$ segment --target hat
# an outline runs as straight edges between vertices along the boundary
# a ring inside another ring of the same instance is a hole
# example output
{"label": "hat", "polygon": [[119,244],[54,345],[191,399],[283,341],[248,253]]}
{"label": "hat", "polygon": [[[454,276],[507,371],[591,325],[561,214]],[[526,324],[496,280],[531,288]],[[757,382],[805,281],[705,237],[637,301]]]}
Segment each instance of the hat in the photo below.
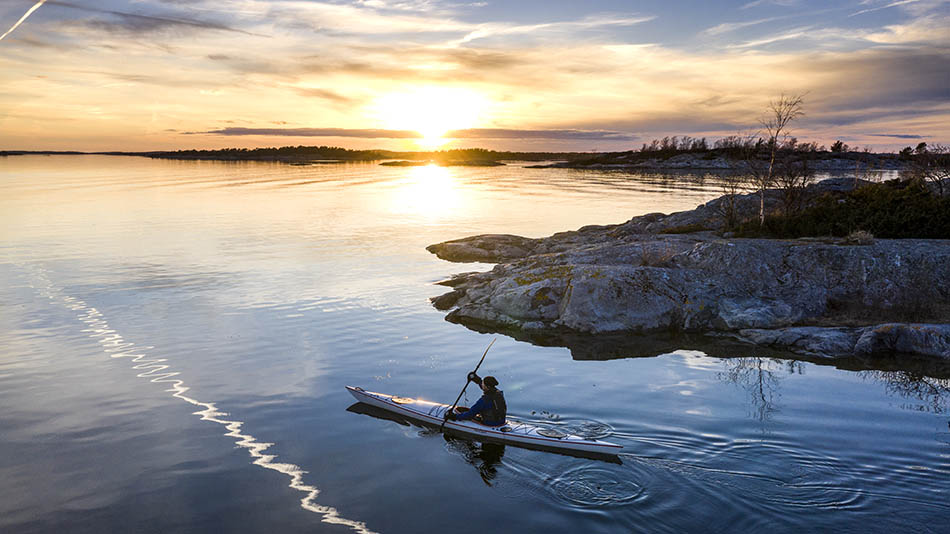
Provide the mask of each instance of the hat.
{"label": "hat", "polygon": [[493,388],[497,387],[499,383],[497,379],[495,377],[491,376],[487,376],[483,379],[483,383],[487,386],[491,388]]}

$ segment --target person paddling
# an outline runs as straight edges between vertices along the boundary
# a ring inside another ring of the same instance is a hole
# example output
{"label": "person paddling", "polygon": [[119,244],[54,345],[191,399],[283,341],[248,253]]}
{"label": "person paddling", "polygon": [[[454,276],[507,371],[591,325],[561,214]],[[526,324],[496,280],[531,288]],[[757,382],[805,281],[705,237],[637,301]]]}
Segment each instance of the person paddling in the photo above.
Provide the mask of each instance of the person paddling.
{"label": "person paddling", "polygon": [[447,411],[444,417],[448,420],[467,420],[472,419],[489,426],[500,426],[506,423],[507,407],[503,392],[497,388],[499,383],[494,376],[486,376],[483,380],[474,372],[468,374],[468,380],[479,385],[483,392],[482,396],[468,411],[461,407],[455,409],[463,413]]}

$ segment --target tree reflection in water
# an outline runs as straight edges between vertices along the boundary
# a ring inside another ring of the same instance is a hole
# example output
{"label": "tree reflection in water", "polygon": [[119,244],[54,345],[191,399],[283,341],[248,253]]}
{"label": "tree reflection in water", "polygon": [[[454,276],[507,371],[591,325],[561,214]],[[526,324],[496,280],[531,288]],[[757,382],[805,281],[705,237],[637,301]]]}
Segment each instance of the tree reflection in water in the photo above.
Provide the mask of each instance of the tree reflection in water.
{"label": "tree reflection in water", "polygon": [[717,375],[720,379],[738,386],[748,393],[751,411],[750,415],[763,423],[770,421],[772,414],[777,411],[777,403],[781,397],[780,387],[783,375],[804,374],[804,367],[801,361],[758,357],[742,357],[723,360],[726,369]]}
{"label": "tree reflection in water", "polygon": [[[851,361],[838,368],[849,368],[866,380],[881,383],[888,394],[910,400],[919,401],[900,405],[903,409],[940,414],[950,414],[950,377],[945,366],[937,365],[933,362],[901,362],[907,366],[917,369],[869,369],[865,366],[883,365],[881,361],[860,363]],[[758,357],[724,358],[725,370],[717,374],[720,379],[738,386],[748,393],[752,416],[764,423],[778,410],[777,405],[781,397],[780,385],[784,375],[804,374],[804,365],[802,361]],[[896,367],[895,362],[887,362],[890,366]]]}
{"label": "tree reflection in water", "polygon": [[904,404],[899,406],[906,409],[939,414],[950,413],[950,378],[933,377],[916,371],[888,371],[871,370],[858,372],[865,379],[882,383],[889,394],[909,399],[920,401],[919,403]]}

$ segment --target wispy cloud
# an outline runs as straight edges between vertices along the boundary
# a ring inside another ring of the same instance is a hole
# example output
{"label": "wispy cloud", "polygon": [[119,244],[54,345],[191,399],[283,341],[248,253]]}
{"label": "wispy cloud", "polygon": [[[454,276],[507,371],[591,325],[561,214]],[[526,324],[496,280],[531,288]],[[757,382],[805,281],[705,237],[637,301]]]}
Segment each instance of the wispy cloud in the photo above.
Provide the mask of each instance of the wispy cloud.
{"label": "wispy cloud", "polygon": [[343,137],[385,139],[420,139],[424,136],[418,132],[407,130],[365,129],[331,128],[256,128],[230,127],[221,129],[198,132],[187,132],[188,135],[254,136],[320,137]]}
{"label": "wispy cloud", "polygon": [[740,9],[747,9],[757,7],[764,5],[776,5],[785,7],[789,7],[797,5],[800,3],[799,0],[754,0],[743,5]]}
{"label": "wispy cloud", "polygon": [[446,137],[458,139],[541,139],[582,140],[605,140],[626,141],[638,139],[638,136],[623,132],[602,130],[554,129],[528,130],[517,129],[480,128],[482,129],[475,129],[453,130],[446,133]]}
{"label": "wispy cloud", "polygon": [[902,24],[889,25],[877,31],[866,31],[864,37],[871,42],[885,44],[929,43],[950,46],[950,15],[938,15],[934,14],[918,17]]}
{"label": "wispy cloud", "polygon": [[[386,139],[420,139],[424,136],[419,132],[407,130],[327,128],[256,128],[231,127],[221,129],[198,132],[188,132],[189,136],[199,134],[233,136],[278,136],[301,137],[348,137]],[[454,130],[445,133],[445,138],[462,139],[535,139],[566,140],[636,140],[637,136],[623,132],[600,130],[555,129],[511,129],[478,128]]]}
{"label": "wispy cloud", "polygon": [[337,92],[321,88],[301,87],[296,87],[295,90],[298,94],[308,97],[314,97],[344,104],[349,104],[357,101],[357,99],[343,95]]}
{"label": "wispy cloud", "polygon": [[816,29],[812,26],[808,26],[791,29],[777,35],[774,35],[731,45],[731,48],[756,48],[782,41],[792,40],[810,37],[815,37],[808,32]]}
{"label": "wispy cloud", "polygon": [[899,6],[918,2],[921,0],[898,0],[885,5],[872,8],[863,9],[849,15],[849,17],[852,17],[881,10]]}
{"label": "wispy cloud", "polygon": [[88,26],[104,31],[136,34],[146,32],[159,31],[172,28],[182,28],[196,30],[213,30],[240,33],[246,35],[255,35],[250,32],[215,22],[191,18],[141,14],[92,7],[56,0],[49,0],[49,4],[98,14],[110,15],[111,20],[101,19],[96,19],[85,21]]}
{"label": "wispy cloud", "polygon": [[[943,142],[950,140],[950,91],[945,80],[950,68],[950,15],[946,1],[853,0],[828,8],[816,0],[797,4],[820,9],[788,8],[789,2],[754,2],[747,11],[720,9],[698,15],[673,5],[654,4],[651,13],[608,13],[617,2],[551,3],[532,11],[517,3],[474,8],[463,0],[46,0],[40,10],[0,43],[0,104],[6,123],[0,134],[1,145],[114,148],[117,138],[145,148],[181,146],[182,137],[164,131],[192,132],[188,144],[210,147],[226,142],[248,147],[274,139],[344,137],[346,146],[414,148],[417,132],[376,128],[410,128],[413,123],[388,123],[374,104],[385,96],[429,88],[465,88],[487,102],[476,121],[462,124],[486,127],[454,132],[462,145],[621,149],[634,139],[679,134],[715,137],[749,127],[770,98],[782,92],[809,92],[806,117],[797,125],[799,138],[828,142],[828,136],[859,136],[867,142],[896,145],[901,138],[873,137],[862,132],[925,134]],[[11,23],[37,1],[1,2],[0,14]],[[892,9],[851,19],[848,14],[888,6]]]}
{"label": "wispy cloud", "polygon": [[516,25],[497,23],[481,24],[460,39],[449,44],[455,46],[481,39],[498,36],[531,35],[549,32],[568,32],[608,27],[616,27],[631,26],[654,20],[655,16],[634,16],[615,14],[599,14],[587,17],[581,20],[575,21],[550,22],[524,25]]}
{"label": "wispy cloud", "polygon": [[863,134],[872,137],[880,137],[902,139],[924,139],[926,136],[911,134],[888,134]]}
{"label": "wispy cloud", "polygon": [[770,17],[751,21],[722,23],[706,29],[702,33],[709,35],[718,35],[735,31],[740,29],[778,20],[785,17]]}

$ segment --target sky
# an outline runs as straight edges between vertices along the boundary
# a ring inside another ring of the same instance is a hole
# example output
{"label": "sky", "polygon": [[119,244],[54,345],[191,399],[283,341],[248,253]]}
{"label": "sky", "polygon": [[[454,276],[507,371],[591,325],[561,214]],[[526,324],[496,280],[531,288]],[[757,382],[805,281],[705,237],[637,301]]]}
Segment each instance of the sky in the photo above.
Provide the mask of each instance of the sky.
{"label": "sky", "polygon": [[0,150],[136,151],[205,148],[317,145],[405,150],[470,147],[534,151],[626,151],[667,135],[715,138],[753,134],[770,101],[785,95],[804,95],[804,115],[791,126],[795,138],[829,145],[838,139],[857,147],[886,151],[920,143],[950,143],[950,1],[914,0],[560,1],[325,0],[0,0]]}

